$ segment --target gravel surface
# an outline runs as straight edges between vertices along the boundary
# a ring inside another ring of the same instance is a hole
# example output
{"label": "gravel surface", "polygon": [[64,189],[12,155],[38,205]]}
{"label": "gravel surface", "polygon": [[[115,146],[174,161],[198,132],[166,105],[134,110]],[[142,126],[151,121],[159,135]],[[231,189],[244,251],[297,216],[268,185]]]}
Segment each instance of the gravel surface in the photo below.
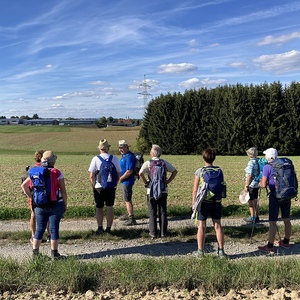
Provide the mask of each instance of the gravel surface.
{"label": "gravel surface", "polygon": [[[112,241],[103,241],[99,235],[99,241],[82,242],[67,244],[59,244],[59,251],[63,256],[74,255],[79,259],[84,259],[84,260],[109,258],[118,256],[133,257],[176,257],[181,256],[194,255],[197,248],[196,242],[176,241],[172,241],[167,238],[160,238],[152,240],[148,238],[144,238],[128,240],[123,240],[118,242]],[[254,235],[252,243],[248,243],[230,242],[225,242],[225,252],[229,255],[231,259],[238,259],[246,257],[265,255],[257,250],[257,246],[265,244],[267,240],[255,240],[255,229],[254,227]],[[0,247],[0,256],[21,260],[30,257],[32,248],[30,243],[26,244],[19,244],[14,242],[5,244]],[[96,223],[95,219],[72,220],[68,219],[63,219],[60,228],[61,231],[67,230],[71,231],[84,230],[96,230]],[[0,227],[2,231],[29,231],[29,222],[23,221],[0,221]],[[300,244],[293,244],[289,250],[277,247],[275,247],[275,256],[300,256]],[[193,220],[187,219],[178,219],[174,218],[169,220],[169,228],[182,228],[196,226]],[[248,226],[251,233],[251,226],[245,224],[242,219],[222,219],[223,226]],[[139,228],[148,229],[148,219],[140,219],[137,226],[126,227],[132,230]],[[50,249],[49,244],[43,243],[41,249],[42,254],[49,255]],[[217,250],[217,243],[207,246],[206,251],[215,254]],[[122,228],[123,222],[115,219],[112,230]],[[262,222],[255,226],[269,226],[267,221],[262,220]],[[299,224],[299,220],[294,219],[291,224]],[[212,222],[209,219],[208,226],[212,226]]]}

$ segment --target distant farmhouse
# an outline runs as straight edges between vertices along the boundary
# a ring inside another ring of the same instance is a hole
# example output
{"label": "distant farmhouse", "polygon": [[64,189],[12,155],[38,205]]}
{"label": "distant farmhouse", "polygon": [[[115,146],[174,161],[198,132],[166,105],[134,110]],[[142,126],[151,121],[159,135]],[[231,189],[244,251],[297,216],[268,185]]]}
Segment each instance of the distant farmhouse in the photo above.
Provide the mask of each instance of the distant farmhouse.
{"label": "distant farmhouse", "polygon": [[0,125],[52,125],[71,126],[69,125],[75,126],[79,126],[94,125],[96,124],[98,119],[94,118],[76,119],[55,119],[51,118],[41,119],[31,119],[27,120],[27,119],[12,118],[10,119],[0,119]]}
{"label": "distant farmhouse", "polygon": [[129,118],[127,119],[125,119],[119,118],[118,120],[114,120],[113,122],[107,124],[107,127],[115,126],[119,126],[132,127],[136,125],[133,123],[132,122]]}

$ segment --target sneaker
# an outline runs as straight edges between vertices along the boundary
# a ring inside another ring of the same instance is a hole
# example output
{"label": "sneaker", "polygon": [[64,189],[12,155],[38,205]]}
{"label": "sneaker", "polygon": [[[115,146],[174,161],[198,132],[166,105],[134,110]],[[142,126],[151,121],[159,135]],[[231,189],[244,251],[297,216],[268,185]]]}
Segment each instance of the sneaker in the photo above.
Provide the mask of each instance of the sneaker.
{"label": "sneaker", "polygon": [[51,251],[51,259],[54,260],[62,260],[66,259],[66,256],[61,255],[61,254],[56,251],[56,252]]}
{"label": "sneaker", "polygon": [[32,258],[33,260],[41,256],[40,252],[39,254],[39,249],[33,249],[32,252]]}
{"label": "sneaker", "polygon": [[203,258],[204,256],[204,251],[199,249],[197,251],[197,255],[199,258]]}
{"label": "sneaker", "polygon": [[137,225],[136,219],[133,217],[129,217],[128,220],[123,223],[126,227],[127,226]]}
{"label": "sneaker", "polygon": [[290,249],[290,244],[288,243],[284,243],[283,240],[279,240],[281,241],[276,241],[274,244],[277,246],[279,246],[285,249]]}
{"label": "sneaker", "polygon": [[226,255],[223,249],[219,249],[217,253],[218,255],[218,257],[223,258],[228,258],[228,257],[227,253]]}
{"label": "sneaker", "polygon": [[96,231],[96,235],[99,235],[104,233],[103,227],[101,226],[102,227],[98,227],[98,229]]}
{"label": "sneaker", "polygon": [[111,233],[111,229],[112,228],[108,227],[105,229],[105,233]]}
{"label": "sneaker", "polygon": [[274,248],[273,247],[271,248],[267,247],[269,246],[267,245],[263,246],[258,246],[258,249],[261,251],[268,253],[274,253]]}
{"label": "sneaker", "polygon": [[[251,217],[251,216],[247,218],[242,219],[248,224],[252,224],[254,221],[254,217]],[[256,224],[259,220],[258,215],[255,220],[255,222]]]}
{"label": "sneaker", "polygon": [[121,215],[118,219],[121,221],[127,221],[129,218],[128,214],[124,214],[126,215]]}

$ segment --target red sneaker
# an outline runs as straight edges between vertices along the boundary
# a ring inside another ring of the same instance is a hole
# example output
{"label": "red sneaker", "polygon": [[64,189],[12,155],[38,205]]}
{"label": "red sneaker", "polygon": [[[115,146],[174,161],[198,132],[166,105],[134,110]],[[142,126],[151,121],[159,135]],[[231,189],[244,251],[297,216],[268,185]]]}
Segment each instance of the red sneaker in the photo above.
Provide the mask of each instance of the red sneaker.
{"label": "red sneaker", "polygon": [[279,246],[286,249],[290,249],[290,244],[289,243],[285,243],[281,240],[276,242],[276,247],[278,245]]}
{"label": "red sneaker", "polygon": [[267,247],[269,246],[267,245],[263,246],[258,246],[258,249],[261,251],[268,253],[274,253],[274,248],[273,247],[271,248]]}

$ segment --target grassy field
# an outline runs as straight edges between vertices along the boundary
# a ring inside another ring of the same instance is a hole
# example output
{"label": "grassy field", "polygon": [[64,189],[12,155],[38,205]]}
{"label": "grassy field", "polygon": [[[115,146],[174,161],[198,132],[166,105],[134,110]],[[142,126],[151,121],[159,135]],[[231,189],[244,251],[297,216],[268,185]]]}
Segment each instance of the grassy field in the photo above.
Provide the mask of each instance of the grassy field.
{"label": "grassy field", "polygon": [[[0,149],[1,186],[0,191],[0,211],[7,209],[21,209],[27,212],[27,198],[21,193],[20,184],[20,178],[26,165],[34,164],[33,155],[36,149],[52,149],[58,156],[56,167],[63,171],[65,175],[70,209],[78,207],[85,207],[93,210],[93,198],[89,180],[88,167],[93,156],[98,154],[97,147],[100,139],[106,138],[112,146],[110,152],[120,157],[117,146],[119,139],[127,139],[132,146],[138,135],[139,128],[107,128],[103,129],[95,128],[83,128],[56,126],[0,126],[0,133],[1,144]],[[178,155],[163,155],[162,157],[172,163],[178,169],[178,174],[175,180],[170,184],[168,202],[169,211],[185,213],[190,213],[191,195],[195,170],[203,165],[201,155],[190,155],[184,156]],[[246,156],[218,156],[215,163],[223,169],[227,186],[227,198],[223,201],[225,209],[225,216],[248,214],[247,206],[239,203],[238,196],[243,187],[244,169],[248,160]],[[143,183],[137,180],[134,189],[133,201],[137,215],[146,215],[146,192]],[[124,205],[121,196],[121,189],[118,185],[115,209],[122,212]],[[266,212],[267,200],[264,189],[261,193],[261,213]],[[300,171],[300,157],[293,157],[296,169]],[[299,206],[298,202],[292,201],[297,214]],[[149,153],[144,153],[145,160],[150,158]]]}

